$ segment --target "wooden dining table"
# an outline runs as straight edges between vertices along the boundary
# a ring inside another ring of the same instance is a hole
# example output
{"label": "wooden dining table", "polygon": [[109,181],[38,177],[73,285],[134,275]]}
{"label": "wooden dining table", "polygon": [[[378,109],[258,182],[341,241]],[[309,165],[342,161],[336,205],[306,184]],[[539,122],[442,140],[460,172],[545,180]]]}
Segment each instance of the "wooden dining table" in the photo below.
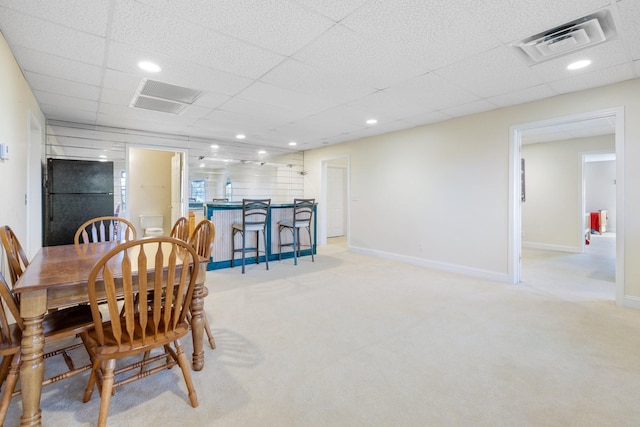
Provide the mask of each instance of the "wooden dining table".
{"label": "wooden dining table", "polygon": [[[89,274],[95,263],[118,243],[111,242],[73,245],[67,245],[44,247],[38,252],[16,284],[13,290],[18,294],[20,301],[20,310],[25,326],[22,337],[22,362],[20,373],[22,392],[23,413],[20,426],[42,426],[40,402],[44,372],[44,338],[42,322],[46,311],[76,304],[88,303],[87,285]],[[191,303],[193,351],[193,370],[200,371],[204,365],[203,335],[204,331],[203,314],[203,293],[208,259],[200,258],[198,273]]]}

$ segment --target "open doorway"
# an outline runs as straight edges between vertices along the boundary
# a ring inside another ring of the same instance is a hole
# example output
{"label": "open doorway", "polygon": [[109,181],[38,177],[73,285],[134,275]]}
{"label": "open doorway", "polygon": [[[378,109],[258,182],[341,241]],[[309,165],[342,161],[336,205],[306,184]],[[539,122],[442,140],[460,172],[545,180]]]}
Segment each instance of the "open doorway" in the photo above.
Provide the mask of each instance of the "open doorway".
{"label": "open doorway", "polygon": [[128,217],[136,227],[139,236],[145,235],[140,218],[146,218],[145,222],[153,227],[162,227],[164,235],[168,235],[174,222],[181,216],[186,216],[185,198],[186,190],[186,164],[187,152],[166,148],[157,148],[129,146],[127,153],[127,182],[126,201]]}
{"label": "open doorway", "polygon": [[[624,120],[622,107],[600,111],[513,126],[511,130],[511,155],[510,162],[511,166],[510,219],[510,277],[514,283],[520,283],[522,279],[523,247],[523,230],[522,205],[527,198],[522,194],[523,184],[521,176],[522,141],[527,132],[546,127],[568,125],[573,123],[606,118],[611,120],[614,124],[615,155],[619,159],[623,159],[623,138]],[[624,295],[624,279],[623,272],[624,252],[624,237],[623,222],[618,220],[615,246],[615,300],[618,305],[623,305]],[[615,168],[615,203],[618,209],[616,219],[622,218],[623,196],[624,192],[623,171],[623,161],[617,161]],[[580,241],[586,227],[584,197],[584,188],[581,201],[572,213],[575,226],[571,226],[569,232],[576,233],[576,243]],[[558,264],[565,261],[577,261],[570,255],[576,255],[583,252],[584,242],[581,242],[574,254],[558,251],[557,256],[547,260]],[[526,186],[527,194],[530,190],[528,181]],[[568,266],[565,270],[569,271],[575,267]]]}
{"label": "open doorway", "polygon": [[322,180],[321,197],[319,217],[319,244],[324,245],[328,243],[335,243],[348,246],[349,238],[349,199],[348,195],[349,189],[349,158],[345,156],[326,160],[322,162]]}

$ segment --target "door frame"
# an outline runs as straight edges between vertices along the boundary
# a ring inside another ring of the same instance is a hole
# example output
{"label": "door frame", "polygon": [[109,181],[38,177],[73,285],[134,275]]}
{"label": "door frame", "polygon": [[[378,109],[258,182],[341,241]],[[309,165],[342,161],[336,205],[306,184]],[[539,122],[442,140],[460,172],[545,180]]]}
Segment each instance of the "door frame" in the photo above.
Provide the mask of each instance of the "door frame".
{"label": "door frame", "polygon": [[43,202],[43,183],[42,176],[44,144],[43,129],[42,125],[32,111],[28,111],[27,124],[27,153],[26,184],[25,203],[27,212],[26,243],[26,253],[30,260],[42,246],[43,242],[43,219],[44,219],[42,206]]}
{"label": "door frame", "polygon": [[539,121],[517,124],[510,127],[509,164],[509,219],[508,276],[511,283],[516,284],[520,282],[521,276],[522,231],[521,204],[520,198],[521,192],[520,162],[521,154],[521,136],[523,131],[543,127],[593,119],[612,117],[615,119],[616,187],[616,276],[615,280],[616,292],[616,304],[640,309],[640,301],[634,302],[625,299],[624,256],[625,228],[625,211],[624,196],[625,192],[624,171],[624,107],[614,107],[595,111],[566,116],[556,117]]}
{"label": "door frame", "polygon": [[328,166],[337,160],[346,160],[346,177],[345,184],[346,204],[345,208],[346,212],[346,220],[345,229],[347,237],[347,246],[350,247],[351,236],[350,229],[350,201],[351,203],[350,190],[351,187],[350,182],[350,155],[342,155],[333,157],[326,158],[321,161],[321,191],[318,209],[318,245],[327,245],[327,215],[328,185],[327,181],[328,177]]}
{"label": "door frame", "polygon": [[[125,168],[126,174],[125,183],[127,190],[125,196],[125,202],[127,206],[130,206],[129,198],[131,194],[130,187],[130,167],[129,162],[131,149],[138,149],[154,151],[159,151],[179,153],[182,155],[182,177],[181,190],[182,196],[181,205],[179,211],[181,216],[186,216],[187,212],[187,205],[185,202],[186,195],[188,194],[188,178],[189,174],[188,167],[188,149],[175,147],[143,145],[128,143],[126,147],[125,158]],[[130,213],[128,209],[127,216],[128,217]],[[131,218],[125,218],[130,220]]]}

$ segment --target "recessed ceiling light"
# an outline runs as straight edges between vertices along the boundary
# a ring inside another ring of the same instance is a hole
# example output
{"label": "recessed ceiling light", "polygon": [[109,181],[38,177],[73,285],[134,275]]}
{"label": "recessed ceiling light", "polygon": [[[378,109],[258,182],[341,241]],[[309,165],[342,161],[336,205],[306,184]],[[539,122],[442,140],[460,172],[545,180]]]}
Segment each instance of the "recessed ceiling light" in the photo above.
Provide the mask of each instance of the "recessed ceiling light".
{"label": "recessed ceiling light", "polygon": [[205,168],[205,163],[200,163],[199,167],[203,168],[204,166]]}
{"label": "recessed ceiling light", "polygon": [[259,149],[258,154],[266,154],[266,151],[264,150],[260,150]]}
{"label": "recessed ceiling light", "polygon": [[217,149],[220,147],[216,144],[213,144],[209,147],[213,149]]}
{"label": "recessed ceiling light", "polygon": [[237,134],[236,137],[238,139],[244,139],[247,137],[243,134]]}
{"label": "recessed ceiling light", "polygon": [[287,145],[291,146],[295,146],[298,144],[294,141],[292,141]]}
{"label": "recessed ceiling light", "polygon": [[572,63],[567,66],[568,71],[569,70],[575,70],[580,69],[586,67],[590,65],[592,61],[590,60],[581,60]]}
{"label": "recessed ceiling light", "polygon": [[100,155],[99,157],[102,159],[106,159],[108,157],[105,155]]}
{"label": "recessed ceiling light", "polygon": [[161,67],[154,63],[147,61],[142,61],[138,63],[139,68],[145,71],[156,73],[161,71]]}
{"label": "recessed ceiling light", "polygon": [[377,119],[368,119],[366,122],[367,124],[372,125],[377,123],[378,122]]}

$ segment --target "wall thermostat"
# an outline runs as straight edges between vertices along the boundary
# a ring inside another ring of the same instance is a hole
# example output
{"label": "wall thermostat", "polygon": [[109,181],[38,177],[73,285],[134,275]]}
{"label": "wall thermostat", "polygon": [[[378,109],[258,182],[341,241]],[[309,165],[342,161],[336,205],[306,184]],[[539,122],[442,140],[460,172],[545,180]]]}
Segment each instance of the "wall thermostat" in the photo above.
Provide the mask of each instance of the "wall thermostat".
{"label": "wall thermostat", "polygon": [[6,160],[9,159],[9,149],[7,144],[0,144],[0,159]]}

